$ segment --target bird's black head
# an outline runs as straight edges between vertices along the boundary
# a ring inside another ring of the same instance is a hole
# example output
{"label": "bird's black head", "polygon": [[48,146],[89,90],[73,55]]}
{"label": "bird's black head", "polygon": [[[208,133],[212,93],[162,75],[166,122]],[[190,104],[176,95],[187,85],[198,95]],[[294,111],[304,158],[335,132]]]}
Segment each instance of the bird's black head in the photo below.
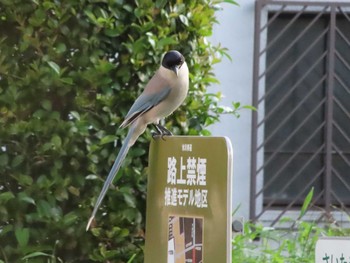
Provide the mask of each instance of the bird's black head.
{"label": "bird's black head", "polygon": [[185,60],[182,54],[179,52],[175,50],[170,50],[172,51],[168,51],[164,56],[162,62],[162,66],[170,70],[174,71],[177,76],[178,72]]}

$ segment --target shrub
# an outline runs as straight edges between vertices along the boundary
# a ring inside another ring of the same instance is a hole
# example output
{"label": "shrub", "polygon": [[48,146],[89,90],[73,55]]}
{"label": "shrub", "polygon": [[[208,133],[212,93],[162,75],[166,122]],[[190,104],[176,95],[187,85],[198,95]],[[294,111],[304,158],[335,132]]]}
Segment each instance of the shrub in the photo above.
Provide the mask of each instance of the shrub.
{"label": "shrub", "polygon": [[[319,237],[330,236],[349,236],[350,229],[340,227],[336,221],[329,216],[328,212],[324,211],[325,218],[329,220],[323,222],[319,221],[311,221],[303,220],[304,215],[313,204],[313,200],[314,188],[312,187],[304,201],[297,219],[283,218],[278,222],[284,228],[265,227],[261,224],[248,222],[244,224],[244,233],[235,236],[232,242],[233,249],[232,252],[232,262],[239,263],[263,263],[267,262],[276,263],[307,263],[315,261],[315,248]],[[316,208],[321,211],[320,207]]]}
{"label": "shrub", "polygon": [[168,49],[179,49],[187,59],[191,75],[189,96],[182,108],[166,120],[166,125],[176,134],[209,134],[205,127],[215,122],[224,109],[218,106],[220,93],[207,93],[207,86],[217,81],[212,73],[212,64],[219,62],[226,49],[211,45],[206,39],[211,33],[216,11],[221,0],[172,1],[124,0],[38,1],[2,0],[0,6],[0,192],[0,259],[5,262],[17,262],[21,259],[33,262],[80,262],[93,261],[126,262],[131,259],[141,263],[143,258],[145,203],[148,144],[151,138],[149,132],[143,135],[129,153],[115,183],[116,189],[109,191],[97,218],[97,223],[91,232],[85,232],[86,223],[104,180],[118,151],[126,131],[117,129],[130,106],[160,63],[161,55]]}
{"label": "shrub", "polygon": [[290,223],[294,228],[282,229],[266,228],[261,225],[246,223],[244,227],[244,235],[236,235],[232,243],[233,247],[232,254],[232,262],[237,263],[263,263],[267,262],[276,263],[307,263],[315,261],[315,248],[318,238],[324,236],[349,236],[350,229],[342,228],[334,224],[328,223],[324,225],[317,224],[317,222],[313,222],[301,220],[296,221],[285,218],[283,223]]}

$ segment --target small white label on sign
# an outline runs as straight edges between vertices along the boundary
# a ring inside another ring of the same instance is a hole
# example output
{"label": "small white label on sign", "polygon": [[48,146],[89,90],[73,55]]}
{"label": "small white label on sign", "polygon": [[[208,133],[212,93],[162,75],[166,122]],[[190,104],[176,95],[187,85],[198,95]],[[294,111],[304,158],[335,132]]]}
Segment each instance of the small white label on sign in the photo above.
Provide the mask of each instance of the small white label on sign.
{"label": "small white label on sign", "polygon": [[315,263],[350,263],[350,237],[325,237],[319,239],[316,244],[315,258]]}

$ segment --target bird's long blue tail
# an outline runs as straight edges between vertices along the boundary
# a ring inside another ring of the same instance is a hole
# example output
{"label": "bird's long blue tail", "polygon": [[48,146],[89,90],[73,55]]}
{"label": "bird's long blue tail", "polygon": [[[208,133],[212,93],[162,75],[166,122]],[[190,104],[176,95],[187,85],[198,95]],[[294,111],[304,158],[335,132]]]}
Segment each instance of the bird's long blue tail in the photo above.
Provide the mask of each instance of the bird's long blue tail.
{"label": "bird's long blue tail", "polygon": [[121,165],[126,156],[131,145],[129,145],[134,131],[134,127],[131,126],[129,129],[128,134],[122,146],[114,163],[104,184],[102,189],[96,202],[91,216],[88,222],[86,229],[86,231],[88,230],[97,212],[97,211],[101,204],[105,195],[108,190],[110,185],[118,172]]}

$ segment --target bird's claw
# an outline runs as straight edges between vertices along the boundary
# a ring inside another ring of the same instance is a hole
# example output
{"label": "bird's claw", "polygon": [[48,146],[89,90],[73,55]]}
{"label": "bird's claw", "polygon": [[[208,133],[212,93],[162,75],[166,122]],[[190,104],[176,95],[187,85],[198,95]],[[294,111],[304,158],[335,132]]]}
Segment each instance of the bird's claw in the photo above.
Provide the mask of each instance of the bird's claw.
{"label": "bird's claw", "polygon": [[159,138],[159,137],[163,139],[164,141],[163,135],[160,134],[156,132],[151,132],[152,137],[154,140]]}
{"label": "bird's claw", "polygon": [[154,124],[154,126],[157,132],[152,132],[152,138],[155,139],[159,137],[163,140],[165,141],[164,136],[172,136],[173,134],[167,129],[165,127],[158,124]]}

